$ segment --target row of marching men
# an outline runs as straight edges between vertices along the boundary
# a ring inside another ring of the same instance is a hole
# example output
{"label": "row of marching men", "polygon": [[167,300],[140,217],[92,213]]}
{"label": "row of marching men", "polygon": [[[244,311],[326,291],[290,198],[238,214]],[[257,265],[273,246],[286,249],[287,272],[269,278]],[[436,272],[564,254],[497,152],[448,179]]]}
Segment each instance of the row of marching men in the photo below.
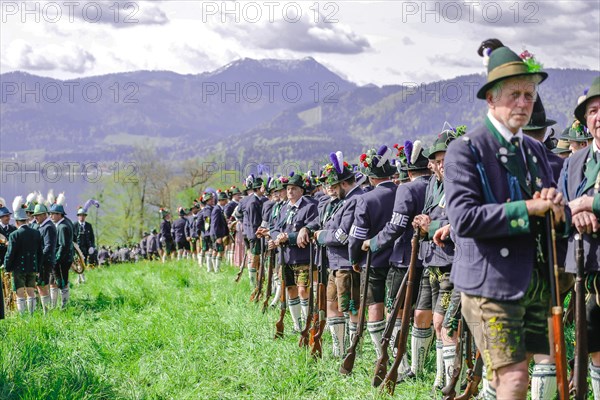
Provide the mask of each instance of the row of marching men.
{"label": "row of marching men", "polygon": [[[445,125],[432,146],[425,148],[419,141],[369,150],[359,157],[360,176],[367,175],[370,186],[365,189],[341,152],[332,153],[319,178],[325,195],[306,196],[311,180],[298,173],[265,181],[251,174],[246,181],[248,193],[237,207],[238,224],[242,223],[253,301],[269,296],[279,276],[281,312],[275,325],[277,338],[284,333],[284,317],[288,310],[302,345],[311,345],[313,354],[322,355],[321,340],[326,324],[333,339],[332,356],[343,357],[340,373],[351,373],[357,349],[365,324],[378,356],[372,384],[393,392],[396,383],[422,375],[426,355],[435,342],[436,370],[434,388],[452,399],[466,385],[462,398],[469,398],[479,392],[484,399],[525,399],[531,386],[531,399],[569,398],[569,391],[578,399],[588,398],[588,370],[595,399],[600,397],[600,297],[598,279],[600,252],[600,76],[578,101],[574,113],[575,121],[566,132],[567,147],[548,148],[548,130],[555,122],[547,118],[537,88],[548,76],[529,52],[518,55],[496,39],[486,40],[478,51],[488,64],[488,81],[477,94],[489,106],[483,125],[467,133],[465,127]],[[562,305],[567,292],[576,304],[575,311],[577,346],[574,366],[568,379]],[[466,358],[463,352],[474,340],[476,347]],[[388,346],[395,360],[388,372]],[[408,327],[412,319],[411,341],[408,347]],[[398,184],[392,179],[399,171]]]}
{"label": "row of marching men", "polygon": [[[64,208],[66,196],[62,193],[55,198],[51,190],[46,199],[39,193],[30,193],[27,197],[17,196],[12,203],[13,212],[9,211],[5,199],[0,199],[0,257],[3,267],[3,297],[9,305],[14,298],[19,313],[33,313],[37,306],[36,291],[39,295],[42,313],[46,313],[48,309],[56,307],[60,295],[62,308],[66,307],[70,297],[69,280],[69,272],[75,261],[78,265],[75,269],[78,273],[78,282],[85,282],[84,268],[87,263],[95,264],[96,258],[95,238],[92,226],[86,219],[89,206],[100,206],[95,200],[91,199],[78,209],[77,215],[78,221],[72,222],[67,216]],[[4,316],[4,300],[0,306]],[[13,216],[14,224],[10,223]]]}
{"label": "row of marching men", "polygon": [[[225,191],[208,189],[188,208],[179,206],[177,211],[178,217],[173,221],[170,210],[162,207],[159,211],[161,221],[159,231],[153,230],[150,234],[144,233],[140,246],[142,254],[148,259],[161,259],[163,263],[168,260],[195,259],[200,267],[206,267],[207,272],[219,272],[227,250],[228,261],[232,264],[235,246],[234,239],[236,221],[232,215],[242,195],[240,189],[234,186]],[[238,245],[238,251],[242,250]]]}

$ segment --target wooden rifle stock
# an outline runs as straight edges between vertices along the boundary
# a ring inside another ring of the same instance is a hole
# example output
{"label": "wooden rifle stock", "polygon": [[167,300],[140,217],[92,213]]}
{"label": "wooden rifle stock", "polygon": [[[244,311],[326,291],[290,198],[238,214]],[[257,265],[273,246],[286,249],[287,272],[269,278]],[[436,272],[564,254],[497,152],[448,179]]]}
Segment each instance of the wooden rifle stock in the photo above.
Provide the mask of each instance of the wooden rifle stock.
{"label": "wooden rifle stock", "polygon": [[326,309],[327,303],[326,292],[327,272],[328,260],[325,246],[322,249],[322,264],[320,269],[318,272],[318,282],[317,299],[318,307],[317,322],[313,325],[315,328],[314,334],[309,341],[311,348],[311,355],[314,357],[322,357],[322,335],[323,335],[326,323]]}
{"label": "wooden rifle stock", "polygon": [[456,393],[456,386],[459,381],[462,370],[463,348],[464,345],[463,340],[463,322],[462,317],[458,324],[457,337],[457,341],[455,353],[455,357],[453,363],[453,367],[452,374],[450,380],[445,387],[442,388],[443,400],[451,400],[455,399]]}
{"label": "wooden rifle stock", "polygon": [[265,263],[266,256],[265,249],[265,239],[264,236],[261,240],[261,244],[260,248],[261,252],[259,269],[258,274],[258,280],[257,284],[256,293],[254,297],[254,302],[258,302],[262,295],[264,281]]}
{"label": "wooden rifle stock", "polygon": [[367,253],[366,265],[363,272],[364,278],[361,288],[361,300],[359,310],[359,317],[356,335],[353,340],[340,367],[340,374],[347,375],[351,373],[355,362],[357,347],[363,334],[365,320],[367,295],[371,261],[372,254],[370,250]]}
{"label": "wooden rifle stock", "polygon": [[[406,289],[406,283],[408,278],[408,274],[405,274],[394,301],[381,341],[381,355],[376,363],[374,375],[372,381],[372,387],[379,387],[383,381],[387,373],[387,367],[389,360],[388,349],[399,311],[404,304],[404,301]],[[392,346],[396,345],[394,342]]]}
{"label": "wooden rifle stock", "polygon": [[474,367],[470,368],[467,373],[467,379],[468,383],[466,388],[462,395],[454,397],[454,400],[469,400],[473,397],[477,396],[479,392],[479,384],[482,380],[483,364],[483,360],[480,352],[477,350],[476,356],[475,363]]}
{"label": "wooden rifle stock", "polygon": [[412,302],[413,290],[415,283],[415,273],[418,250],[419,250],[419,231],[415,229],[411,242],[412,247],[411,258],[408,271],[408,279],[406,285],[406,291],[403,310],[401,328],[397,340],[397,353],[393,364],[383,382],[383,386],[388,393],[393,395],[398,377],[398,369],[402,359],[406,351],[406,345],[408,334],[408,330],[412,308]]}
{"label": "wooden rifle stock", "polygon": [[588,389],[587,382],[588,356],[588,349],[587,326],[586,315],[585,292],[584,259],[583,239],[580,233],[575,235],[576,250],[575,248],[576,267],[575,294],[575,324],[576,328],[575,337],[576,342],[575,351],[575,356],[573,372],[573,395],[576,400],[583,400],[587,398]]}
{"label": "wooden rifle stock", "polygon": [[563,312],[559,287],[559,272],[556,255],[556,234],[554,224],[554,216],[552,211],[548,211],[546,215],[546,233],[548,253],[548,263],[550,282],[552,304],[551,305],[551,312],[553,336],[553,344],[555,352],[556,373],[557,381],[557,389],[559,400],[569,400],[569,394],[567,374],[566,349],[564,335],[564,327],[562,322]]}
{"label": "wooden rifle stock", "polygon": [[234,278],[234,282],[239,282],[240,279],[246,264],[247,258],[247,251],[245,251],[243,257],[241,265],[235,279]]}
{"label": "wooden rifle stock", "polygon": [[273,276],[275,260],[275,251],[270,249],[269,256],[269,263],[267,277],[267,284],[265,296],[265,299],[262,306],[262,313],[265,313],[268,308],[269,304],[269,300],[271,295],[273,283]]}
{"label": "wooden rifle stock", "polygon": [[284,322],[283,322],[286,312],[287,307],[286,302],[286,289],[284,277],[284,272],[283,270],[284,266],[282,265],[280,269],[281,273],[281,283],[280,306],[280,315],[278,320],[275,325],[276,331],[274,339],[282,338],[284,331]]}
{"label": "wooden rifle stock", "polygon": [[312,240],[309,244],[309,287],[308,285],[309,293],[309,302],[308,307],[309,307],[306,320],[304,329],[300,332],[299,347],[307,347],[309,344],[309,333],[313,319],[312,317],[314,305],[313,277],[314,275],[314,256]]}

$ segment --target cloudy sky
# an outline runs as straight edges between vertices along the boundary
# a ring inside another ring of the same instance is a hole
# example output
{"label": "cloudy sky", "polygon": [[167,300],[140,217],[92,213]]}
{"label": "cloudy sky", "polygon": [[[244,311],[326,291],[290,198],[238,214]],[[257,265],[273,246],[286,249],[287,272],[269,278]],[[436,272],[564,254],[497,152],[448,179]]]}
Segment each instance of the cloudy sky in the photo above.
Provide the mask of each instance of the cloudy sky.
{"label": "cloudy sky", "polygon": [[568,67],[600,70],[600,0],[540,1],[405,1],[310,1],[306,2],[252,1],[91,1],[0,1],[3,10],[0,37],[0,73],[18,70],[61,79],[137,70],[168,70],[186,74],[195,74],[216,69],[239,58],[262,58],[298,59],[311,56],[339,74],[359,84],[374,83],[378,85],[409,82],[426,82],[468,73],[483,72],[483,66],[475,51],[483,39],[496,37],[519,52],[526,48],[547,67]]}

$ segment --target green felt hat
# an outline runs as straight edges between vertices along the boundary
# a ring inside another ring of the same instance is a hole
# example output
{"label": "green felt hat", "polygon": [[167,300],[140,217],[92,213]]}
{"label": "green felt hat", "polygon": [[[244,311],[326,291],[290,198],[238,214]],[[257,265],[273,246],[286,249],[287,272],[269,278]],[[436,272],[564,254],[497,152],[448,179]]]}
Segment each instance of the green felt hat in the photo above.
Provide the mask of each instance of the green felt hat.
{"label": "green felt hat", "polygon": [[229,191],[230,196],[236,195],[237,194],[241,194],[241,190],[237,187],[236,186],[232,186],[229,190],[228,193]]}
{"label": "green felt hat", "polygon": [[591,134],[586,130],[585,126],[580,123],[577,119],[572,125],[564,130],[561,135],[560,139],[571,141],[582,142],[592,139]]}
{"label": "green felt hat", "polygon": [[66,213],[62,204],[59,204],[56,203],[52,204],[49,210],[49,213],[55,213],[59,214],[66,215]]}
{"label": "green felt hat", "polygon": [[555,148],[551,150],[552,152],[556,154],[560,154],[564,153],[571,152],[570,145],[568,140],[560,139],[557,144]]}
{"label": "green felt hat", "polygon": [[428,152],[428,158],[432,160],[435,159],[435,154],[439,152],[445,152],[452,141],[466,133],[466,126],[464,125],[458,126],[457,128],[453,128],[446,122],[444,125],[442,132],[438,136],[438,137],[430,148]]}
{"label": "green felt hat", "polygon": [[49,212],[47,206],[41,203],[37,203],[39,204],[36,204],[34,209],[33,214],[35,216],[43,214],[47,214]]}
{"label": "green felt hat", "polygon": [[329,158],[331,162],[325,165],[318,180],[322,183],[328,186],[332,186],[339,183],[354,177],[354,172],[352,168],[348,163],[344,161],[343,153],[340,151],[330,153]]}
{"label": "green felt hat", "polygon": [[532,115],[528,124],[522,128],[523,131],[536,130],[548,127],[556,124],[556,121],[546,118],[546,113],[539,93],[534,104]]}
{"label": "green felt hat", "polygon": [[205,203],[212,198],[216,197],[215,196],[212,192],[204,192],[202,196],[202,201]]}
{"label": "green felt hat", "polygon": [[305,189],[305,180],[304,176],[300,173],[296,173],[293,171],[291,172],[290,173],[290,177],[282,180],[282,185],[285,189],[288,186],[296,186]]}
{"label": "green felt hat", "polygon": [[266,189],[268,194],[273,193],[271,192],[279,191],[284,189],[284,187],[280,177],[273,178],[269,177],[267,187]]}
{"label": "green felt hat", "polygon": [[26,213],[26,208],[25,206],[14,210],[14,214],[13,217],[15,220],[16,221],[24,221],[28,219],[29,218]]}
{"label": "green felt hat", "polygon": [[[503,45],[498,41],[493,45],[489,47],[485,47],[486,42],[492,42],[494,39],[484,42],[480,48],[479,52],[484,58],[484,64],[487,60],[487,82],[481,87],[477,93],[479,99],[486,99],[486,92],[499,82],[506,79],[521,76],[536,75],[540,77],[539,84],[546,79],[548,74],[541,70],[541,66],[535,59],[531,53],[525,51],[519,56],[509,48]],[[501,47],[495,47],[498,43]]]}
{"label": "green felt hat", "polygon": [[595,98],[600,96],[600,75],[594,79],[594,80],[591,86],[587,92],[585,97],[582,102],[579,103],[575,109],[574,113],[576,117],[585,127],[587,123],[585,119],[585,115],[587,104],[591,99]]}
{"label": "green felt hat", "polygon": [[378,150],[370,149],[365,153],[362,154],[359,159],[360,163],[359,164],[363,173],[369,177],[378,178],[388,178],[392,176],[396,173],[396,168],[393,167],[390,162],[393,155],[391,149],[384,145],[382,145]]}
{"label": "green felt hat", "polygon": [[262,187],[263,183],[263,179],[259,176],[255,176],[254,174],[250,174],[246,179],[245,181],[245,185],[247,190],[252,189],[259,189]]}
{"label": "green felt hat", "polygon": [[228,196],[226,192],[218,191],[217,194],[217,200],[228,200]]}
{"label": "green felt hat", "polygon": [[164,219],[166,216],[170,214],[170,211],[167,209],[161,208],[160,210],[159,208],[159,213],[160,217]]}

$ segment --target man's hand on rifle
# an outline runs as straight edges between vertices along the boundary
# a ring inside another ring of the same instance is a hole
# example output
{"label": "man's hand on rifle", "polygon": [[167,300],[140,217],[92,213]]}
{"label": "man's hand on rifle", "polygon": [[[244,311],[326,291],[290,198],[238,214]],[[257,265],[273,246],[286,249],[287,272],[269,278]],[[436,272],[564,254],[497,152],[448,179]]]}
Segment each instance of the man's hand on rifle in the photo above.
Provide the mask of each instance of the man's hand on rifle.
{"label": "man's hand on rifle", "polygon": [[361,246],[361,250],[366,251],[368,251],[370,248],[370,240],[364,240]]}
{"label": "man's hand on rifle", "polygon": [[362,270],[361,269],[360,265],[357,264],[353,264],[352,267],[354,271],[354,272],[361,273]]}
{"label": "man's hand on rifle", "polygon": [[582,211],[572,216],[572,222],[575,227],[579,233],[584,234],[590,234],[599,230],[600,226],[598,219],[594,213],[587,211]]}
{"label": "man's hand on rifle", "polygon": [[568,204],[572,214],[573,215],[577,214],[583,211],[587,211],[591,212],[592,210],[593,202],[594,198],[592,196],[584,195],[569,202]]}
{"label": "man's hand on rifle", "polygon": [[277,237],[277,244],[280,245],[287,242],[288,241],[288,237],[287,233],[280,233]]}
{"label": "man's hand on rifle", "polygon": [[436,230],[432,239],[435,244],[440,247],[444,247],[445,246],[444,241],[448,239],[450,236],[450,225],[448,224]]}
{"label": "man's hand on rifle", "polygon": [[429,216],[425,214],[420,214],[415,217],[412,224],[414,229],[418,229],[420,237],[426,237],[429,229],[429,226],[431,222],[431,220]]}
{"label": "man's hand on rifle", "polygon": [[322,230],[318,230],[314,232],[313,235],[312,239],[313,241],[318,243],[319,235],[324,231]]}
{"label": "man's hand on rifle", "polygon": [[549,211],[553,211],[555,223],[565,222],[564,205],[563,195],[554,188],[544,188],[539,192],[535,192],[532,199],[524,201],[529,215],[534,216],[543,217]]}
{"label": "man's hand on rifle", "polygon": [[264,237],[268,236],[268,229],[261,227],[259,227],[255,233],[257,237],[261,238]]}
{"label": "man's hand on rifle", "polygon": [[300,229],[300,230],[297,237],[297,246],[301,248],[305,248],[309,244],[310,240],[310,233],[308,229],[309,228],[304,227]]}
{"label": "man's hand on rifle", "polygon": [[268,251],[269,250],[274,250],[278,245],[275,241],[271,240],[269,240],[267,244]]}

